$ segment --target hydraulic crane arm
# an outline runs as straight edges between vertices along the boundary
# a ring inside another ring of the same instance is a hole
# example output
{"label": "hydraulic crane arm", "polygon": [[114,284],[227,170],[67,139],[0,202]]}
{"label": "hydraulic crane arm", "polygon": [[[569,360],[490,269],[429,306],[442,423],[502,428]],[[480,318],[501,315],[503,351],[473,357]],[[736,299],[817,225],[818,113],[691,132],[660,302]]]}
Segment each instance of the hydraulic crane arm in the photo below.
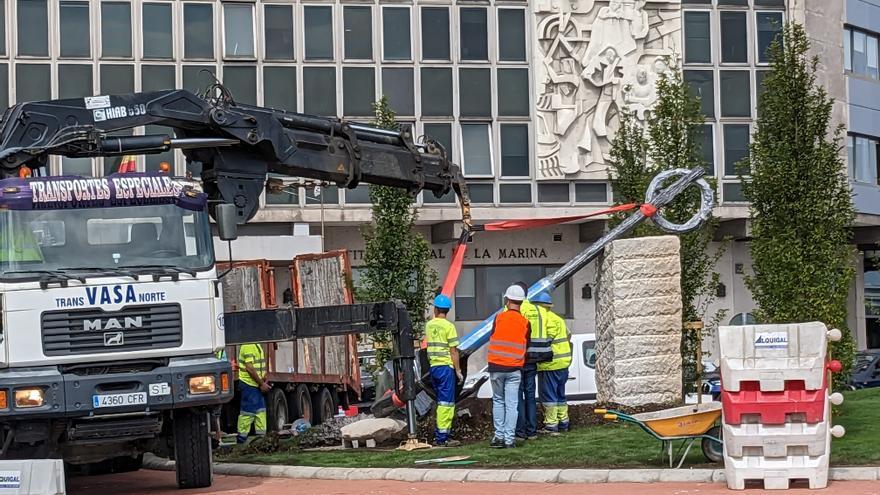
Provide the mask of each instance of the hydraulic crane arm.
{"label": "hydraulic crane arm", "polygon": [[[235,103],[226,89],[217,83],[202,96],[183,90],[176,90],[21,103],[8,109],[0,123],[0,176],[18,176],[23,166],[36,170],[46,166],[48,155],[75,157],[100,157],[159,153],[177,148],[182,150],[187,160],[202,163],[202,179],[210,199],[236,205],[239,224],[251,219],[258,209],[259,197],[266,184],[268,174],[315,179],[336,183],[340,187],[353,188],[362,182],[406,189],[414,194],[424,189],[439,197],[453,189],[460,198],[465,224],[470,222],[468,192],[458,167],[449,160],[443,147],[429,138],[422,144],[415,144],[409,131],[391,131],[330,119]],[[137,136],[124,135],[126,130],[143,126],[163,126],[171,129],[174,133]]]}

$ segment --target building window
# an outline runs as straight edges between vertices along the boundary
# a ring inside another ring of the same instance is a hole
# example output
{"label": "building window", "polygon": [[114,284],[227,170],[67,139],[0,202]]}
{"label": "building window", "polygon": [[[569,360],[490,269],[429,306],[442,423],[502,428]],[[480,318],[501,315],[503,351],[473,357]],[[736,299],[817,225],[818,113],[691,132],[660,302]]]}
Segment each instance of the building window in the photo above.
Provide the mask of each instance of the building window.
{"label": "building window", "polygon": [[91,58],[90,41],[89,2],[61,1],[59,7],[59,25],[60,57],[69,58]]}
{"label": "building window", "polygon": [[714,140],[714,126],[711,124],[705,124],[701,126],[699,134],[701,156],[704,162],[707,173],[710,176],[715,176]]}
{"label": "building window", "polygon": [[498,57],[500,61],[526,61],[526,46],[524,9],[498,9]]}
{"label": "building window", "polygon": [[410,11],[409,7],[383,7],[383,56],[384,60],[412,60],[411,50]]}
{"label": "building window", "polygon": [[333,53],[333,46],[332,7],[328,6],[304,6],[305,59],[310,60],[331,60],[334,58]]}
{"label": "building window", "polygon": [[345,189],[345,200],[346,204],[370,204],[369,185],[360,185],[353,189]]}
{"label": "building window", "polygon": [[528,126],[525,124],[500,124],[501,150],[501,171],[503,177],[530,177],[529,160],[529,147]]}
{"label": "building window", "polygon": [[369,116],[373,115],[372,105],[376,99],[375,92],[375,70],[371,67],[345,67],[343,70],[343,115],[348,117],[351,116]]}
{"label": "building window", "polygon": [[864,136],[850,134],[847,139],[847,146],[850,174],[850,178],[856,182],[872,184],[878,184],[878,176],[880,176],[878,169],[878,139]]}
{"label": "building window", "polygon": [[604,204],[608,202],[608,187],[607,183],[601,182],[584,182],[580,183],[575,183],[575,201],[578,203],[600,203]]}
{"label": "building window", "polygon": [[264,67],[263,72],[263,84],[264,106],[272,108],[295,112],[297,108],[297,75],[295,67]]}
{"label": "building window", "polygon": [[[78,98],[94,95],[93,82],[93,66],[90,64],[58,64],[59,99]],[[59,83],[63,80],[63,84]]]}
{"label": "building window", "polygon": [[224,23],[224,57],[231,58],[255,58],[254,39],[253,5],[245,3],[223,3]]}
{"label": "building window", "polygon": [[336,187],[334,183],[325,187],[306,187],[305,189],[306,205],[339,205],[339,188]]}
{"label": "building window", "polygon": [[331,67],[305,67],[303,70],[303,111],[307,114],[329,116],[336,116],[336,81],[335,68]]}
{"label": "building window", "polygon": [[880,251],[865,251],[864,258],[865,311],[866,327],[866,340],[867,348],[872,349],[880,348]]}
{"label": "building window", "polygon": [[450,60],[449,30],[449,9],[445,7],[422,7],[421,12],[421,16],[422,60]]}
{"label": "building window", "polygon": [[264,26],[265,58],[272,60],[293,60],[295,56],[294,43],[293,10],[293,6],[289,5],[264,5]]}
{"label": "building window", "polygon": [[498,114],[501,116],[515,116],[528,117],[530,113],[530,107],[528,69],[500,68],[497,70],[498,80]]}
{"label": "building window", "polygon": [[452,84],[452,68],[443,68],[421,67],[421,90],[422,116],[451,117],[453,113]]}
{"label": "building window", "polygon": [[732,177],[739,175],[738,163],[744,159],[749,157],[750,130],[748,124],[726,124],[723,126],[724,140],[724,175]]}
{"label": "building window", "polygon": [[711,118],[715,117],[714,75],[712,70],[685,70],[683,74],[685,82],[689,85],[692,94],[700,99],[701,107],[701,113],[706,117]]}
{"label": "building window", "polygon": [[569,183],[546,183],[542,182],[538,184],[538,203],[551,203],[566,204],[570,203],[570,192]]}
{"label": "building window", "polygon": [[469,182],[468,187],[472,204],[483,204],[490,205],[494,204],[494,184],[490,182],[477,182],[473,183]]}
{"label": "building window", "polygon": [[101,57],[106,58],[130,58],[132,54],[131,4],[120,2],[101,2],[101,30],[102,48]]}
{"label": "building window", "polygon": [[47,100],[51,98],[51,80],[50,65],[46,64],[15,64],[15,83],[16,103]]}
{"label": "building window", "polygon": [[501,183],[499,186],[499,197],[501,204],[527,204],[532,202],[531,185],[530,183]]}
{"label": "building window", "polygon": [[141,91],[147,92],[165,90],[169,88],[177,87],[175,71],[175,67],[171,65],[141,65]]}
{"label": "building window", "polygon": [[726,203],[732,202],[736,203],[740,203],[747,202],[742,190],[742,183],[725,183],[722,188],[723,196],[723,201]]}
{"label": "building window", "polygon": [[216,66],[210,65],[184,65],[182,68],[182,78],[183,88],[193,92],[203,92],[209,85],[214,83],[217,72]]}
{"label": "building window", "polygon": [[768,50],[772,43],[782,31],[783,16],[782,12],[756,12],[756,31],[757,29],[756,41],[757,55],[758,63],[763,64],[770,63]]}
{"label": "building window", "polygon": [[265,197],[267,205],[294,205],[299,206],[300,202],[300,194],[301,188],[292,183],[285,182],[285,186],[279,193],[269,193],[267,192]]}
{"label": "building window", "polygon": [[[509,265],[475,266],[463,266],[455,292],[455,316],[458,321],[466,321],[481,320],[501,308],[503,301],[503,292],[511,285],[518,282],[532,283],[554,272],[559,267],[540,265]],[[554,312],[565,318],[572,318],[570,280],[553,291],[552,296]],[[497,251],[489,253],[500,258],[527,258],[540,256],[541,249],[534,246],[496,247]]]}
{"label": "building window", "polygon": [[856,74],[863,75],[877,80],[880,75],[878,68],[878,37],[853,28],[846,28],[844,31],[844,43],[845,65],[846,70],[850,71]]}
{"label": "building window", "polygon": [[741,71],[721,70],[720,77],[721,117],[751,117],[751,96],[750,71]]}
{"label": "building window", "polygon": [[467,123],[461,125],[462,154],[461,159],[462,166],[464,173],[468,176],[492,176],[494,171],[491,148],[491,127],[489,124],[477,123]]}
{"label": "building window", "polygon": [[488,60],[487,12],[485,8],[460,8],[460,44],[461,50],[460,55],[462,61],[484,61]]}
{"label": "building window", "polygon": [[721,59],[722,63],[734,63],[743,64],[748,62],[748,54],[747,17],[745,12],[722,11],[720,14],[721,36]]}
{"label": "building window", "polygon": [[7,31],[5,10],[6,8],[6,0],[0,0],[0,56],[7,56],[6,37]]}
{"label": "building window", "polygon": [[491,117],[492,113],[491,82],[491,70],[488,68],[460,68],[459,73],[459,112],[462,117]]}
{"label": "building window", "polygon": [[184,58],[189,59],[214,59],[213,36],[213,6],[209,4],[186,3],[183,10],[184,16]]}
{"label": "building window", "polygon": [[17,52],[19,56],[47,57],[49,53],[48,34],[48,13],[46,0],[17,0]]}
{"label": "building window", "polygon": [[133,92],[134,88],[134,68],[132,65],[100,64],[100,90],[102,94],[125,94]]}
{"label": "building window", "polygon": [[252,105],[256,105],[256,66],[252,65],[225,65],[223,68],[223,83],[232,94],[234,99],[238,102]]}
{"label": "building window", "polygon": [[173,59],[172,3],[144,3],[143,8],[142,22],[143,42],[143,57],[150,59]]}
{"label": "building window", "polygon": [[414,91],[413,68],[382,68],[382,94],[388,97],[390,105],[397,115],[410,116],[415,115],[414,98]]}
{"label": "building window", "polygon": [[372,60],[373,56],[372,37],[372,8],[368,6],[346,6],[343,11],[344,33],[344,55],[345,59],[354,60]]}
{"label": "building window", "polygon": [[452,142],[452,125],[448,123],[424,123],[424,135],[431,138],[444,147],[448,157],[454,157]]}
{"label": "building window", "polygon": [[684,36],[685,40],[684,53],[685,63],[692,64],[708,64],[712,62],[711,27],[710,28],[711,13],[707,11],[688,11],[684,13]]}

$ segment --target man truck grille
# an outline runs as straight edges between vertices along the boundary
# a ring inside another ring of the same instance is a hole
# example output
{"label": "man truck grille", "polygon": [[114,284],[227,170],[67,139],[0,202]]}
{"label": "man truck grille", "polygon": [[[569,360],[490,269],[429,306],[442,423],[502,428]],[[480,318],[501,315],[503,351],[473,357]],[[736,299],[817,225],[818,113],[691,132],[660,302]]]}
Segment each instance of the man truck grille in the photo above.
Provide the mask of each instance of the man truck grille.
{"label": "man truck grille", "polygon": [[43,312],[41,316],[43,351],[46,356],[101,353],[138,350],[171,348],[181,346],[182,340],[181,308],[176,303],[167,305],[127,307],[118,311],[106,312],[99,308]]}

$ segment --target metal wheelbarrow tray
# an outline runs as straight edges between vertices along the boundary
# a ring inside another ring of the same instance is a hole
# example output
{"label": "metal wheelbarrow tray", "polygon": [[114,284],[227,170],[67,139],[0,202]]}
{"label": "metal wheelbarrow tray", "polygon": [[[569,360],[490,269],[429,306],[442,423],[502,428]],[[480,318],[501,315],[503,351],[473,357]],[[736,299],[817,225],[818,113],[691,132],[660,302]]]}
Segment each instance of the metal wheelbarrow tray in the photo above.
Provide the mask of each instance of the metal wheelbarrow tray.
{"label": "metal wheelbarrow tray", "polygon": [[[680,468],[696,440],[701,440],[702,452],[707,459],[713,462],[723,462],[723,449],[721,428],[718,424],[722,411],[720,401],[694,405],[690,405],[641,414],[629,415],[616,410],[597,409],[593,412],[603,415],[604,419],[636,424],[643,430],[660,441],[663,453],[668,455],[670,467]],[[673,453],[673,443],[679,440],[683,441],[676,454]],[[678,463],[674,467],[674,458],[681,454]]]}

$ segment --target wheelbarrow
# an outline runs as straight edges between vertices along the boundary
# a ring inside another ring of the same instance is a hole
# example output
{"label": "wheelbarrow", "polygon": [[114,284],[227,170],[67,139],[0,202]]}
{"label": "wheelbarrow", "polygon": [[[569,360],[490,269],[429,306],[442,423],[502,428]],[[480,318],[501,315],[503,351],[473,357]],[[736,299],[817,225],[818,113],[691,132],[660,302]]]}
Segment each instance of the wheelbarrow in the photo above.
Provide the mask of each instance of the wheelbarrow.
{"label": "wheelbarrow", "polygon": [[[674,467],[674,460],[680,453],[680,457],[675,469],[680,468],[695,442],[700,439],[703,454],[711,462],[723,462],[723,446],[721,428],[718,422],[721,416],[721,405],[718,401],[696,405],[691,405],[658,411],[633,415],[629,415],[615,410],[597,409],[593,412],[603,415],[604,419],[636,424],[643,430],[661,442],[661,451],[664,456],[668,455],[670,468]],[[673,451],[673,444],[679,440],[683,441],[675,453]]]}

